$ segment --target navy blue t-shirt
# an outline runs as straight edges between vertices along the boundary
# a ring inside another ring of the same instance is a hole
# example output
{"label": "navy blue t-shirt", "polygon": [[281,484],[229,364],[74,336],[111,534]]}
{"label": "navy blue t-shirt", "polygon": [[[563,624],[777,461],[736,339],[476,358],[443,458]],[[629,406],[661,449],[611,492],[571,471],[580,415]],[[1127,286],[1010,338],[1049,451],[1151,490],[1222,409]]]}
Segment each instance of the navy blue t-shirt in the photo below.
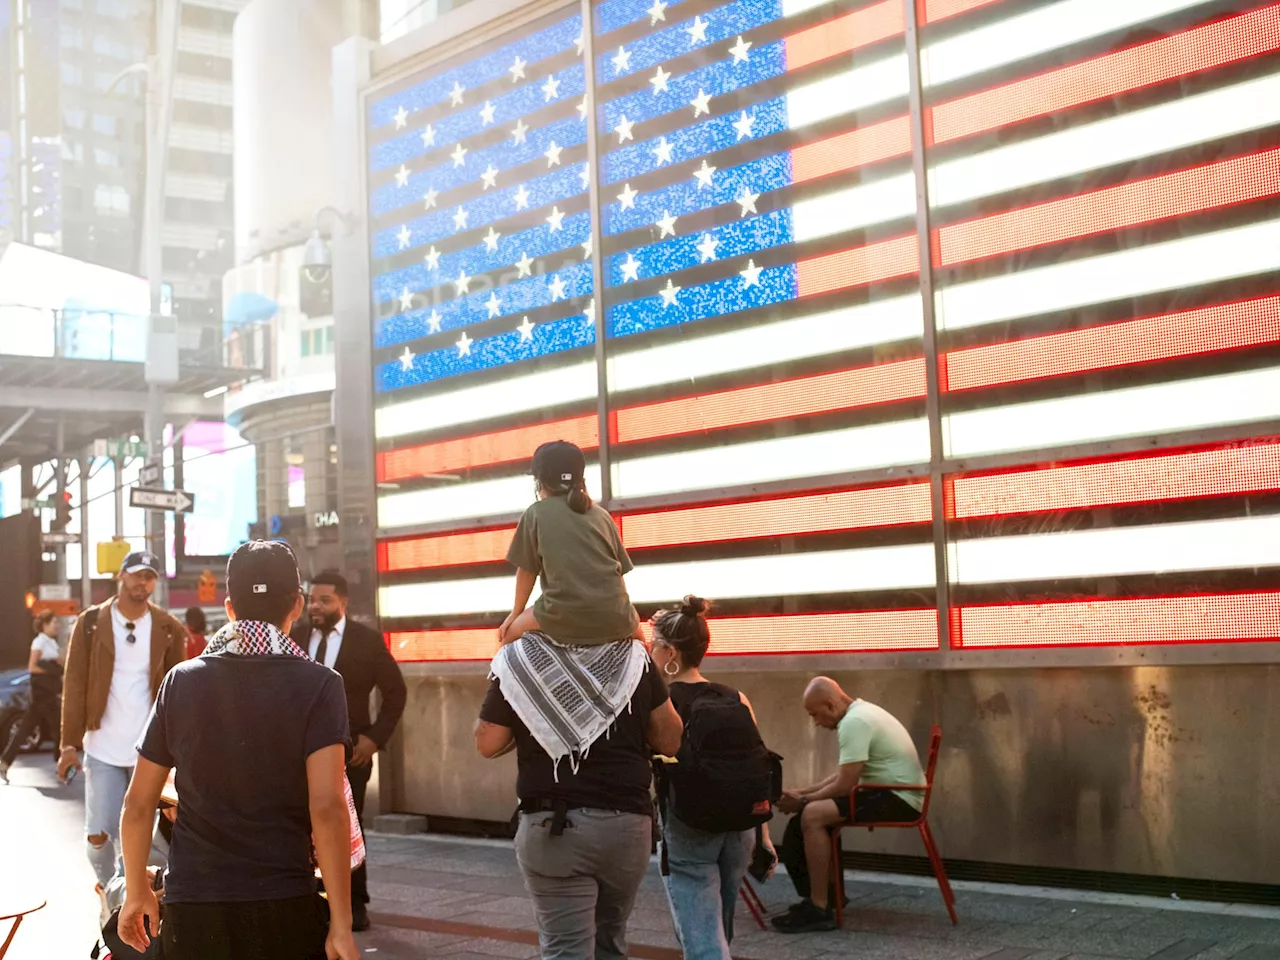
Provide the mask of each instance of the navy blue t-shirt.
{"label": "navy blue t-shirt", "polygon": [[316,887],[311,857],[311,829],[305,764],[309,754],[338,743],[350,747],[347,705],[340,675],[321,664],[291,656],[241,656],[222,654],[195,658],[178,665],[164,678],[138,749],[139,755],[161,766],[174,767],[179,803],[165,885],[167,903],[215,903],[286,899],[314,894]]}

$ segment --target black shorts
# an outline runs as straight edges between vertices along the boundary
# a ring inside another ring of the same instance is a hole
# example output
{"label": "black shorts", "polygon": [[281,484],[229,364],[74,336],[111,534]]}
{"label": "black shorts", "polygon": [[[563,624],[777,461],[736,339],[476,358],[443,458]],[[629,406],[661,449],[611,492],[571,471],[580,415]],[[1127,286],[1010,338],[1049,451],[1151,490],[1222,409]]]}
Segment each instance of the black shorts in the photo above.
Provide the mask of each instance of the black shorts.
{"label": "black shorts", "polygon": [[920,812],[905,801],[896,793],[888,789],[869,789],[856,791],[856,809],[850,818],[850,802],[848,796],[837,797],[834,801],[842,818],[855,824],[873,822],[911,822],[920,818]]}
{"label": "black shorts", "polygon": [[325,944],[328,931],[328,909],[326,901],[317,894],[283,900],[225,903],[178,903],[166,905],[161,926],[165,960],[325,960]]}

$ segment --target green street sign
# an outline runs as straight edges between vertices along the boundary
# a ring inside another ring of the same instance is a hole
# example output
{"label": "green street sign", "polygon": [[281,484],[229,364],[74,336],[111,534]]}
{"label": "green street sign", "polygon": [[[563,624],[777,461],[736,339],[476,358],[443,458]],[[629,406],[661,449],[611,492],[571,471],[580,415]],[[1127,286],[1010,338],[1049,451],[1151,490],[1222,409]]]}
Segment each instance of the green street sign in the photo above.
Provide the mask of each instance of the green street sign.
{"label": "green street sign", "polygon": [[120,439],[98,439],[94,441],[92,455],[96,457],[119,458],[138,458],[147,456],[147,444],[143,442]]}

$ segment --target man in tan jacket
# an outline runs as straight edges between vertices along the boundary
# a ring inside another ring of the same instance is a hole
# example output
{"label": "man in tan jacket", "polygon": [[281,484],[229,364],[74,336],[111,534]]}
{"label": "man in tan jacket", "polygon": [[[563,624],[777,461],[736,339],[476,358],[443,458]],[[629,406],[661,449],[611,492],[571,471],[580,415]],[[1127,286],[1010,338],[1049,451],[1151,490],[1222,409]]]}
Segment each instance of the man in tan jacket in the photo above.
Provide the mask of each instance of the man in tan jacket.
{"label": "man in tan jacket", "polygon": [[116,871],[119,848],[119,824],[124,795],[136,760],[135,746],[143,731],[160,684],[170,669],[185,658],[186,631],[179,621],[149,601],[158,579],[159,562],[155,556],[146,551],[129,554],[122,565],[117,596],[84,612],[76,622],[66,655],[58,776],[65,781],[71,768],[80,766],[77,750],[84,749],[87,854],[100,883],[105,887]]}

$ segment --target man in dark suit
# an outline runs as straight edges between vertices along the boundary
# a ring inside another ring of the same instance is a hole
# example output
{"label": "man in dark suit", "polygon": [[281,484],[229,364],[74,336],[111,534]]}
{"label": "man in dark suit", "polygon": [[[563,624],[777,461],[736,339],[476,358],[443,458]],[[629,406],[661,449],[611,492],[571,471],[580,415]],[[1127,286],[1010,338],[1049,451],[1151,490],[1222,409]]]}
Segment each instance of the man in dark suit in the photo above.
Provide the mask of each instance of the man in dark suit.
{"label": "man in dark suit", "polygon": [[[346,579],[338,573],[327,570],[312,578],[309,597],[309,621],[294,628],[292,639],[315,660],[335,670],[342,677],[347,700],[353,750],[347,772],[362,827],[364,801],[375,753],[387,743],[400,719],[406,703],[406,687],[398,666],[378,632],[361,624],[347,619],[348,587]],[[369,927],[366,905],[368,901],[366,866],[362,864],[352,875],[351,886],[353,929],[359,931]],[[376,687],[381,695],[381,707],[376,718],[370,716],[370,693]]]}

